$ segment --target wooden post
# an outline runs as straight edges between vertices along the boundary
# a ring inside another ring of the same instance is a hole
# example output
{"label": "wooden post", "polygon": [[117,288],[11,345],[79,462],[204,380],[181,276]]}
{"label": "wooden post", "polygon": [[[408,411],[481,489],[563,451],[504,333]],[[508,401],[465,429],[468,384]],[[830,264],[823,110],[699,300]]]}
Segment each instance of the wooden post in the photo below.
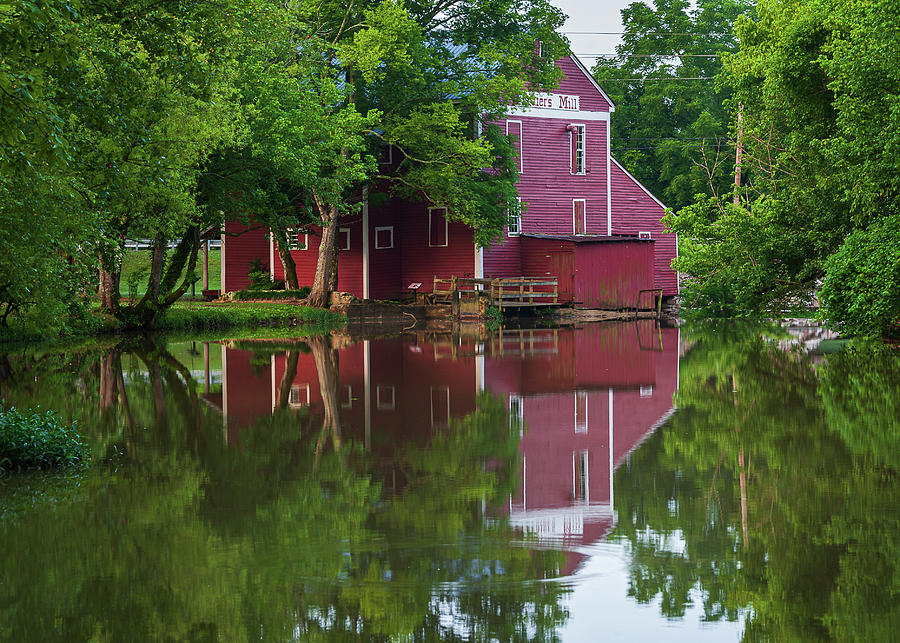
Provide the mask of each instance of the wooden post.
{"label": "wooden post", "polygon": [[498,306],[501,313],[503,310],[503,284],[502,280],[499,280],[498,289]]}
{"label": "wooden post", "polygon": [[735,171],[735,190],[733,202],[735,206],[739,206],[740,198],[741,170],[743,129],[742,117],[743,105],[739,102],[737,117],[737,133],[736,148]]}
{"label": "wooden post", "polygon": [[204,240],[203,245],[202,272],[202,290],[209,290],[209,240]]}

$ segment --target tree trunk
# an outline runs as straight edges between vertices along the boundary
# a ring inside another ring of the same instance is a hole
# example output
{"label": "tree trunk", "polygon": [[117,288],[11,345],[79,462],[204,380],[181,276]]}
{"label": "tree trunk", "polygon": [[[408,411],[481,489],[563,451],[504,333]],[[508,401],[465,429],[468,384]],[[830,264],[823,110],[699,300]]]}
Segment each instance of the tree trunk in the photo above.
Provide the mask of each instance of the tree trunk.
{"label": "tree trunk", "polygon": [[142,304],[148,300],[155,304],[158,300],[164,263],[164,258],[167,240],[162,233],[158,233],[153,241],[152,256],[147,292]]}
{"label": "tree trunk", "polygon": [[334,290],[336,285],[334,278],[336,271],[332,269],[336,259],[334,251],[338,229],[338,210],[336,206],[323,203],[314,192],[315,202],[323,222],[322,231],[322,238],[320,243],[314,282],[310,293],[306,301],[307,305],[320,308],[326,308],[329,302],[330,293]]}
{"label": "tree trunk", "polygon": [[118,294],[120,279],[120,272],[116,271],[115,272],[107,271],[101,262],[99,270],[100,283],[98,292],[100,301],[100,307],[103,312],[114,315],[118,314],[119,308],[119,298]]}
{"label": "tree trunk", "polygon": [[299,361],[300,350],[287,350],[285,356],[285,368],[278,389],[277,408],[284,409],[288,406],[290,391],[294,378],[297,374],[297,370]]}
{"label": "tree trunk", "polygon": [[328,338],[320,336],[309,337],[308,342],[313,354],[316,366],[324,412],[322,428],[316,447],[316,459],[320,456],[326,440],[330,435],[335,452],[339,450],[341,443],[340,418],[340,407],[338,399],[339,373],[337,351],[331,346]]}
{"label": "tree trunk", "polygon": [[299,290],[299,282],[296,270],[296,265],[291,254],[289,244],[283,242],[279,239],[275,245],[279,257],[281,261],[285,278],[285,290]]}
{"label": "tree trunk", "polygon": [[116,350],[110,350],[101,358],[99,383],[100,389],[100,403],[99,409],[102,414],[116,406],[117,398],[117,381],[119,360]]}

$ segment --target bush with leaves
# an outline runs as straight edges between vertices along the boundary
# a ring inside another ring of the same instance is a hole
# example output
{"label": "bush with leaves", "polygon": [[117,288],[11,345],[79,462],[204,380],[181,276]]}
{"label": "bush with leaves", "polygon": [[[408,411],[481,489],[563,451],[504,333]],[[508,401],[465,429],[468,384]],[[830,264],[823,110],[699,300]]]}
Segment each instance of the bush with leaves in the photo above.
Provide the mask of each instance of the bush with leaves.
{"label": "bush with leaves", "polygon": [[62,423],[53,411],[41,412],[39,408],[23,411],[13,407],[6,409],[4,403],[0,402],[0,470],[54,467],[84,464],[88,457],[88,446],[76,428],[75,423],[69,424]]}
{"label": "bush with leaves", "polygon": [[892,215],[863,230],[858,230],[849,235],[836,253],[829,258],[826,264],[826,278],[820,295],[823,308],[822,316],[844,334],[866,336],[900,336],[900,216]]}

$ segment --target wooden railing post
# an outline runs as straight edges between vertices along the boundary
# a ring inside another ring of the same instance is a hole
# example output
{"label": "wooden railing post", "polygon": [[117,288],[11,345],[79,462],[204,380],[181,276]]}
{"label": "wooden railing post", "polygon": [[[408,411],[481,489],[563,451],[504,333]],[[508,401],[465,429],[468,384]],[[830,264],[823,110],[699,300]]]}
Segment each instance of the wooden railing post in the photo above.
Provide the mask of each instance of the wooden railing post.
{"label": "wooden railing post", "polygon": [[498,303],[500,312],[504,311],[503,310],[503,282],[501,278],[498,285]]}

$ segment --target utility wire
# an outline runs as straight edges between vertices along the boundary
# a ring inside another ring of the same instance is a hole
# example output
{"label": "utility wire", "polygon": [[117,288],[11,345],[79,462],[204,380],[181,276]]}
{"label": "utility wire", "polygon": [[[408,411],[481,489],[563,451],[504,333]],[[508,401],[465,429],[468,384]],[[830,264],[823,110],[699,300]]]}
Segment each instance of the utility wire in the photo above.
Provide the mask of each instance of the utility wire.
{"label": "utility wire", "polygon": [[638,77],[636,78],[600,78],[596,80],[600,83],[613,81],[630,82],[649,82],[658,81],[662,82],[675,81],[715,80],[717,77],[666,77],[662,78],[650,77]]}
{"label": "utility wire", "polygon": [[[651,36],[695,36],[720,37],[731,36],[731,33],[699,33],[677,32],[648,32],[635,35]],[[559,34],[578,35],[625,35],[631,32],[604,32],[582,31],[560,31]]]}
{"label": "utility wire", "polygon": [[628,54],[606,53],[582,53],[575,56],[584,57],[612,57],[635,58],[714,58],[718,58],[720,54],[683,54],[679,53],[665,54]]}

